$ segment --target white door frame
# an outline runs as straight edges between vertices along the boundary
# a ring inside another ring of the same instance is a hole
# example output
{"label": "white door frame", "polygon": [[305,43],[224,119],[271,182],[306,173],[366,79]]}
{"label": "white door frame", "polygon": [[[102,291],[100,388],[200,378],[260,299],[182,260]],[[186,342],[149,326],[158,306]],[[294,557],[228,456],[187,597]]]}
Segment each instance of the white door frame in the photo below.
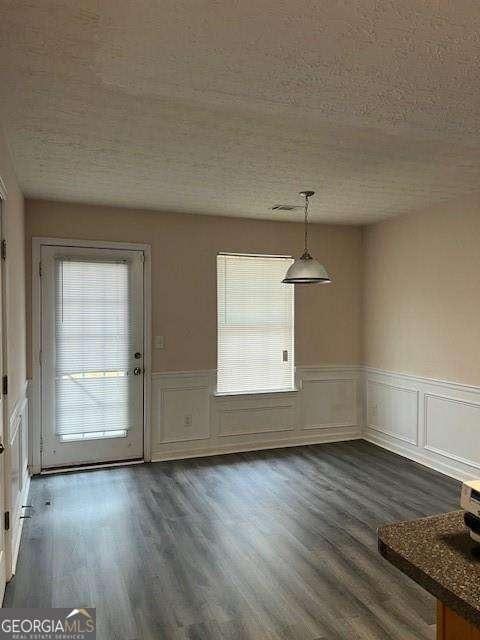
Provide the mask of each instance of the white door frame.
{"label": "white door frame", "polygon": [[[14,551],[12,547],[12,507],[11,484],[10,421],[8,396],[4,396],[2,404],[3,410],[3,443],[4,447],[3,482],[3,504],[4,511],[10,511],[10,526],[8,530],[4,530],[3,513],[0,513],[0,535],[4,536],[5,572],[5,578],[7,582],[12,578],[12,572]],[[6,347],[8,326],[7,328],[6,305],[7,301],[6,288],[6,262],[2,263],[0,286],[1,290],[1,309],[2,319],[1,324],[0,347],[2,354],[0,376],[8,375],[7,351]],[[7,189],[0,175],[0,242],[6,239],[6,217],[5,210],[7,199]]]}
{"label": "white door frame", "polygon": [[57,246],[133,250],[143,251],[144,255],[144,375],[144,461],[151,461],[151,246],[146,244],[56,238],[34,237],[32,241],[32,328],[32,394],[31,427],[30,438],[32,443],[30,464],[32,473],[37,474],[41,472],[41,360],[41,283],[40,268],[41,246]]}

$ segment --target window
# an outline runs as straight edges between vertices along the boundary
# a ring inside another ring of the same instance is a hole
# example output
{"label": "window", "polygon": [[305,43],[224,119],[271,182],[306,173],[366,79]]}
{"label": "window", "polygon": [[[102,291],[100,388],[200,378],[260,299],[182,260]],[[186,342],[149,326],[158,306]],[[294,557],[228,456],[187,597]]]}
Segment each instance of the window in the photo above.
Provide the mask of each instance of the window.
{"label": "window", "polygon": [[217,258],[217,312],[218,320],[217,393],[249,393],[292,390],[294,386],[294,286],[282,283],[282,279],[293,260],[287,257],[271,256],[219,254]]}
{"label": "window", "polygon": [[130,362],[129,356],[133,351],[129,284],[131,265],[124,261],[113,261],[64,258],[58,257],[56,261],[55,279],[56,283],[55,328],[55,417],[56,435],[63,442],[120,437],[125,437],[131,425],[130,398],[130,386],[136,382],[128,373]]}

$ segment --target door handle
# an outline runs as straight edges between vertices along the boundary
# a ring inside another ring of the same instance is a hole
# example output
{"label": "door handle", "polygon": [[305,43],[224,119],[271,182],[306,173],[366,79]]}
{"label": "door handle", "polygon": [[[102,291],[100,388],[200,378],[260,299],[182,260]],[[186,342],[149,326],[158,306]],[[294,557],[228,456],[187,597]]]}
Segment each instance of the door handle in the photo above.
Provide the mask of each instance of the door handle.
{"label": "door handle", "polygon": [[137,376],[142,374],[143,372],[142,368],[140,367],[135,367],[133,370],[133,374]]}
{"label": "door handle", "polygon": [[4,452],[5,448],[3,443],[0,443],[0,454],[2,454]]}

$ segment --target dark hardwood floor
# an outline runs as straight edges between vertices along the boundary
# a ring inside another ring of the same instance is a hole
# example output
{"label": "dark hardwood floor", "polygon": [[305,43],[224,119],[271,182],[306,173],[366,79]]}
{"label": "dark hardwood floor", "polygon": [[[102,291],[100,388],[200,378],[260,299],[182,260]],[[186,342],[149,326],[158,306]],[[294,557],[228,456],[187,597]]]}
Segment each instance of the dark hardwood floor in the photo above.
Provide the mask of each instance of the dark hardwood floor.
{"label": "dark hardwood floor", "polygon": [[382,559],[376,549],[376,527],[384,523],[458,509],[460,487],[457,482],[362,441],[357,441],[47,476],[33,479],[30,500],[37,512],[25,525],[16,575],[7,588],[4,607],[97,606],[99,640],[277,640],[434,639],[434,599]]}

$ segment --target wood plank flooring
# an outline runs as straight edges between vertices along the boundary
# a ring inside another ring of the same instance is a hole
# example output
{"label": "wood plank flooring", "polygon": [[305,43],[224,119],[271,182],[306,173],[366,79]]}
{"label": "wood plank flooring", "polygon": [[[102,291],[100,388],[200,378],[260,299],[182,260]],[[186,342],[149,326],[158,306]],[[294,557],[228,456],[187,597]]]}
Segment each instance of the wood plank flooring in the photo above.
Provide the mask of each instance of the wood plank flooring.
{"label": "wood plank flooring", "polygon": [[376,549],[376,527],[384,523],[458,509],[460,487],[457,482],[365,442],[338,443],[40,477],[33,479],[30,500],[37,514],[25,523],[17,574],[7,588],[4,607],[97,606],[99,640],[430,640],[435,636],[435,600],[381,558]]}

